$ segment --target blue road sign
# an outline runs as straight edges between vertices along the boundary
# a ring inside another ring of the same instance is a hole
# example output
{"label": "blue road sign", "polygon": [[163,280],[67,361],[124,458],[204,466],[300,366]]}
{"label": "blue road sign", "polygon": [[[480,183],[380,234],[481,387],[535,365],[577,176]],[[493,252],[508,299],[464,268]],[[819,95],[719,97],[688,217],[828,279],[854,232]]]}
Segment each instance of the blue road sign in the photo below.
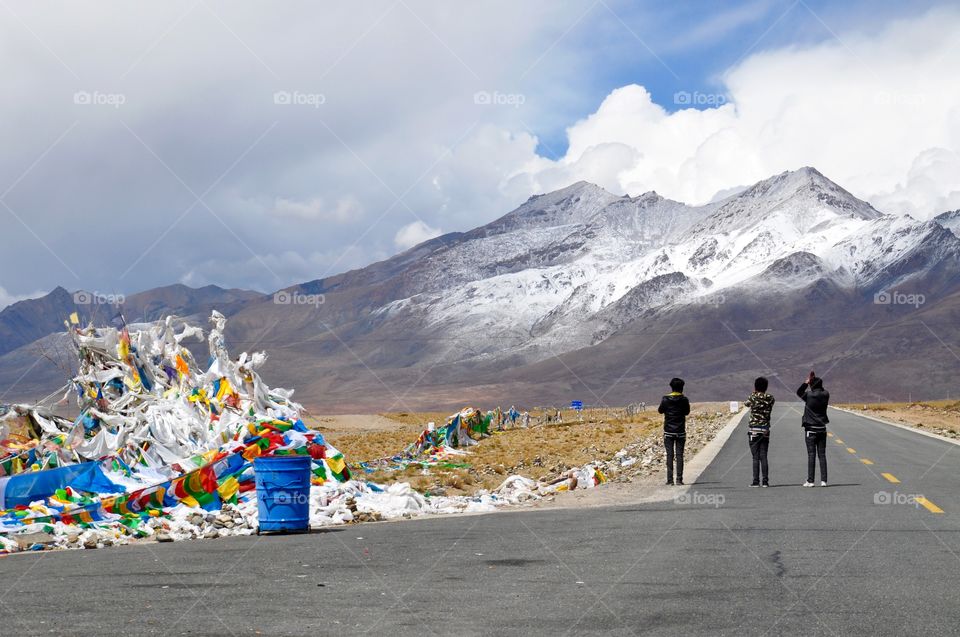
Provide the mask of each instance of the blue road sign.
{"label": "blue road sign", "polygon": [[575,401],[571,401],[571,408],[577,410],[581,410],[583,409],[583,405],[582,401],[578,400],[573,400]]}

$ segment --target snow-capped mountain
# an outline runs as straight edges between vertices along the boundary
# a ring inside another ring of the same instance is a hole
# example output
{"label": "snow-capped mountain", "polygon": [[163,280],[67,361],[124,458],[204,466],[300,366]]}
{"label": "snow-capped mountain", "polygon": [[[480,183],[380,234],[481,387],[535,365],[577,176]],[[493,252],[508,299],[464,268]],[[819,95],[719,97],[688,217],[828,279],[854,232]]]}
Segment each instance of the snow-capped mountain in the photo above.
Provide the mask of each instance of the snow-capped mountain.
{"label": "snow-capped mountain", "polygon": [[951,231],[956,235],[960,235],[960,210],[955,210],[953,211],[945,212],[939,215],[934,219],[938,224]]}
{"label": "snow-capped mountain", "polygon": [[[345,408],[344,399],[358,408],[386,392],[388,404],[414,392],[428,405],[439,393],[457,404],[473,393],[520,392],[545,399],[579,384],[605,383],[622,388],[635,376],[673,363],[678,346],[685,352],[686,375],[729,377],[712,366],[758,361],[741,347],[752,326],[805,331],[818,324],[818,341],[791,337],[791,348],[803,343],[802,356],[817,355],[832,337],[827,356],[842,356],[846,334],[861,347],[870,339],[856,339],[873,324],[878,334],[889,321],[907,321],[906,307],[874,303],[881,292],[923,292],[928,303],[917,311],[938,312],[960,297],[960,240],[949,231],[950,215],[926,222],[880,212],[809,167],[779,174],[707,206],[690,206],[649,192],[633,197],[615,195],[585,181],[532,198],[499,219],[470,231],[440,236],[385,261],[364,268],[296,286],[292,292],[326,295],[320,307],[251,303],[232,320],[239,339],[252,342],[269,332],[271,341],[293,341],[297,345],[275,357],[277,382],[301,386],[301,369],[309,369],[315,378],[306,391]],[[915,321],[898,343],[926,334],[928,339],[904,355],[930,357],[929,347],[943,348]],[[782,339],[769,342],[769,357],[781,356]],[[937,316],[924,321],[931,328],[948,319]],[[643,354],[644,364],[621,357]],[[849,363],[829,359],[840,371]],[[750,345],[758,355],[764,344]]]}
{"label": "snow-capped mountain", "polygon": [[[619,197],[585,181],[532,198],[501,218],[470,231],[440,236],[380,263],[290,288],[293,293],[323,296],[323,304],[275,303],[269,296],[252,298],[235,307],[227,338],[270,348],[269,373],[279,384],[301,388],[299,396],[310,404],[341,410],[406,408],[411,402],[430,408],[502,396],[544,403],[574,397],[598,403],[652,398],[661,388],[647,389],[652,379],[678,374],[710,383],[710,398],[726,398],[752,374],[806,373],[813,364],[843,376],[844,388],[860,397],[887,397],[904,386],[904,368],[925,384],[914,395],[953,383],[960,365],[945,344],[953,343],[960,318],[960,214],[951,211],[926,222],[880,212],[809,167],[773,176],[721,200],[694,207],[652,193]],[[26,354],[18,349],[0,360],[9,359],[11,369],[23,367]]]}
{"label": "snow-capped mountain", "polygon": [[[956,262],[960,241],[936,223],[883,214],[827,179],[812,167],[774,176],[726,199],[696,208],[649,193],[634,197],[617,197],[586,181],[546,195],[533,197],[513,212],[469,233],[437,239],[411,250],[424,254],[393,277],[395,297],[371,309],[365,319],[372,330],[390,323],[414,326],[426,336],[469,339],[471,355],[519,357],[527,362],[598,342],[646,312],[673,306],[710,303],[711,297],[769,287],[784,289],[802,287],[817,278],[827,278],[844,287],[869,295],[888,286],[903,285],[945,261]],[[428,360],[442,351],[421,353]]]}

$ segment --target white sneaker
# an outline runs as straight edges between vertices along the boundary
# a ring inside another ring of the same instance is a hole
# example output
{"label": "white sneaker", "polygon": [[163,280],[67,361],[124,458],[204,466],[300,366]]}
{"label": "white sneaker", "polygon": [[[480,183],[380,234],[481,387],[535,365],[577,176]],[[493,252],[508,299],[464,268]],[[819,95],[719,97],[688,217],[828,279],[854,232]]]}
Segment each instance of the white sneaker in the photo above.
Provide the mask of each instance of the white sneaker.
{"label": "white sneaker", "polygon": [[820,486],[822,487],[826,487],[828,486],[826,481],[821,481]]}
{"label": "white sneaker", "polygon": [[801,486],[806,487],[813,487],[815,486],[813,482],[807,481]]}

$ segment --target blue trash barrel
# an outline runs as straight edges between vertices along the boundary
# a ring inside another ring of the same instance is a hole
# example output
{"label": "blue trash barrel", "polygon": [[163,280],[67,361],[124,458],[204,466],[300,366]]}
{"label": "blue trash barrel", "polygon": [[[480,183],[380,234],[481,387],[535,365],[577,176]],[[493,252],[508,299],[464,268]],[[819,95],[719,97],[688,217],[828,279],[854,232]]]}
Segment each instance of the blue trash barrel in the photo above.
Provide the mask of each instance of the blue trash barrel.
{"label": "blue trash barrel", "polygon": [[259,515],[259,531],[264,532],[305,531],[310,529],[309,509],[311,470],[311,456],[292,455],[290,456],[274,456],[255,458],[254,463],[255,480]]}

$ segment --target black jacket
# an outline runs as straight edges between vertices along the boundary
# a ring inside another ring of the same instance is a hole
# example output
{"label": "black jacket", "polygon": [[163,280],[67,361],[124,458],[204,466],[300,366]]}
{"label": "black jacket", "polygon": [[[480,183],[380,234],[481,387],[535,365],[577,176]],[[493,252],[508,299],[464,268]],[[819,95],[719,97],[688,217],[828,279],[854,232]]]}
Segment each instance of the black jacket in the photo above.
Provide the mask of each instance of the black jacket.
{"label": "black jacket", "polygon": [[664,415],[664,431],[666,434],[679,435],[685,435],[685,423],[686,417],[690,412],[690,406],[688,398],[682,394],[675,392],[662,397],[658,412]]}
{"label": "black jacket", "polygon": [[827,409],[830,397],[829,392],[822,388],[815,389],[809,387],[807,383],[803,383],[797,391],[797,395],[805,402],[805,406],[802,420],[802,424],[805,429],[809,431],[826,431],[826,425],[830,422],[827,413]]}

